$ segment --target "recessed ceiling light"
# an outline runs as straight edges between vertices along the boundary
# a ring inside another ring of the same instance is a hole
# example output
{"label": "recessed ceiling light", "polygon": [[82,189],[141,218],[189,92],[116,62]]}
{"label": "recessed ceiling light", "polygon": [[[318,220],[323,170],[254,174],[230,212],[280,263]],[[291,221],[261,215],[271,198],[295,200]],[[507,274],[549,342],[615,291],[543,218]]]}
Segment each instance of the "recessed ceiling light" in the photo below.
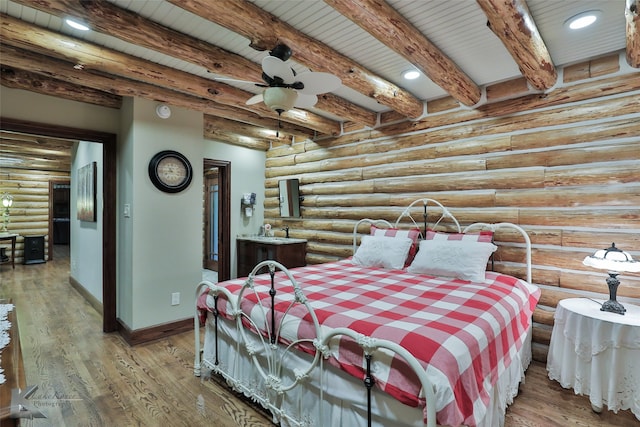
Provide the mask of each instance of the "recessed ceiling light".
{"label": "recessed ceiling light", "polygon": [[65,22],[70,26],[75,29],[83,31],[88,31],[90,28],[86,25],[75,20],[70,19],[66,19]]}
{"label": "recessed ceiling light", "polygon": [[420,76],[420,72],[412,69],[413,70],[408,70],[403,72],[403,77],[408,80],[412,80],[416,79]]}
{"label": "recessed ceiling light", "polygon": [[565,25],[569,27],[570,29],[575,30],[583,28],[593,24],[599,17],[602,11],[596,10],[592,10],[583,12],[572,17],[565,21]]}

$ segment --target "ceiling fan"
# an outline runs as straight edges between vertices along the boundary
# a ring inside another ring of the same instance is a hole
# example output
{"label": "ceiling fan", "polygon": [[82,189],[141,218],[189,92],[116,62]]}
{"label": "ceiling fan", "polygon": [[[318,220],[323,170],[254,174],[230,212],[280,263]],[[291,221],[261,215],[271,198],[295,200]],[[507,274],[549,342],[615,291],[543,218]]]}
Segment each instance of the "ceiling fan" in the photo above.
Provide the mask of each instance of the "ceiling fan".
{"label": "ceiling fan", "polygon": [[262,102],[279,115],[295,107],[300,108],[308,108],[314,106],[318,100],[317,95],[323,93],[330,92],[341,86],[341,80],[336,76],[330,73],[309,71],[298,74],[285,62],[293,55],[291,49],[282,43],[269,51],[269,55],[262,60],[262,76],[264,83],[250,82],[234,79],[218,78],[214,80],[250,83],[265,88],[263,92],[248,99],[245,104],[250,105]]}

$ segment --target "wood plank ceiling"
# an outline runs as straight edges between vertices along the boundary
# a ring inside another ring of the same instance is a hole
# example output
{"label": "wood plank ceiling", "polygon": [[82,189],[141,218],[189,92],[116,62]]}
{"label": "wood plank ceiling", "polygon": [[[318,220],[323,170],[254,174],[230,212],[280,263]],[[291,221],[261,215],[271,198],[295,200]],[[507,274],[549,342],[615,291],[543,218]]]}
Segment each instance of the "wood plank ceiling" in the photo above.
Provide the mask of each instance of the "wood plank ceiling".
{"label": "wood plank ceiling", "polygon": [[[136,96],[204,112],[206,137],[261,149],[268,148],[279,125],[279,139],[320,138],[402,119],[420,119],[430,101],[447,97],[470,109],[488,102],[487,88],[500,83],[515,81],[525,82],[507,98],[553,90],[558,83],[558,72],[563,66],[614,53],[625,54],[630,70],[640,68],[640,39],[639,0],[459,0],[327,0],[323,1],[215,0],[120,0],[98,1],[70,0],[1,0],[0,4],[2,85],[115,108],[119,108],[122,96]],[[251,83],[213,80],[222,77],[252,82],[261,82],[261,61],[277,43],[286,43],[293,51],[291,66],[297,73],[309,70],[333,73],[343,81],[340,89],[319,96],[318,104],[308,109],[293,109],[282,114],[280,126],[277,114],[262,103],[246,105],[246,100],[263,90]],[[600,16],[593,28],[571,32],[563,25],[569,17],[594,9]],[[69,28],[63,21],[70,16],[86,23],[92,31],[83,32]],[[2,134],[3,156],[17,156],[8,136]],[[411,82],[400,76],[407,69],[420,70],[421,76]],[[47,153],[25,139],[24,147],[31,147],[45,159]]]}

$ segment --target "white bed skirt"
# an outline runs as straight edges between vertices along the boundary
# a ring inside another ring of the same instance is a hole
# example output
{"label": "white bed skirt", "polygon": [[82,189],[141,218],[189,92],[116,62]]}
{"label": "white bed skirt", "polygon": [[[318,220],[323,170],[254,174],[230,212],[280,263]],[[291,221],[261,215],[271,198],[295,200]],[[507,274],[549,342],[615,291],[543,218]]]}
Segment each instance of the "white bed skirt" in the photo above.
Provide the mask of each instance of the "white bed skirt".
{"label": "white bed skirt", "polygon": [[[272,413],[274,422],[284,427],[354,427],[367,425],[367,405],[366,388],[362,381],[351,376],[325,362],[322,377],[316,368],[312,378],[281,396],[273,396],[273,392],[268,390],[244,348],[238,345],[239,340],[235,323],[222,318],[218,320],[218,330],[219,368],[215,369],[215,337],[212,316],[208,316],[204,340],[202,369],[211,369],[224,376],[230,386],[260,404]],[[531,327],[519,354],[500,377],[493,390],[487,414],[477,426],[484,427],[500,427],[504,425],[505,410],[517,394],[520,382],[524,380],[524,373],[531,360]],[[374,387],[372,394],[372,426],[388,427],[391,420],[394,427],[413,427],[424,426],[422,409],[405,405]],[[289,374],[307,366],[311,359],[309,355],[298,352],[289,352],[283,365],[289,367]],[[263,364],[265,359],[262,354],[258,356]]]}

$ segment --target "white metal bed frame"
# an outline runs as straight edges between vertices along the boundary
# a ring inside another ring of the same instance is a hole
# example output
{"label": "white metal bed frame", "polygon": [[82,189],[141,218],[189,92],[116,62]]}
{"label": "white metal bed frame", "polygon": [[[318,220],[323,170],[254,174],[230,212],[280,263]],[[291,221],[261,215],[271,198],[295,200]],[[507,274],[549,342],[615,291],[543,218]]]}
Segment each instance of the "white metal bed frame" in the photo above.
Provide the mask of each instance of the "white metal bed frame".
{"label": "white metal bed frame", "polygon": [[[415,357],[404,348],[391,341],[369,337],[347,328],[337,328],[330,331],[321,328],[314,311],[294,277],[286,267],[274,261],[264,261],[255,266],[236,297],[225,288],[203,280],[196,289],[196,299],[206,290],[213,297],[216,304],[214,311],[216,334],[215,361],[201,361],[200,324],[197,310],[194,318],[195,338],[195,349],[194,372],[195,376],[201,376],[202,362],[215,373],[223,377],[231,387],[243,393],[272,413],[275,420],[286,419],[289,425],[302,426],[306,423],[291,418],[279,406],[282,395],[309,379],[310,373],[315,369],[324,370],[323,359],[329,357],[329,346],[332,339],[339,336],[347,336],[354,340],[363,350],[367,363],[367,372],[364,382],[367,389],[368,425],[371,426],[371,389],[374,381],[369,369],[371,360],[379,349],[387,349],[402,357],[413,370],[421,384],[426,403],[426,427],[436,427],[435,394],[425,371]],[[272,291],[271,295],[273,308],[273,299],[276,292],[273,279],[276,269],[284,272],[295,289],[295,298],[288,307],[287,312],[297,303],[305,306],[312,318],[316,335],[315,339],[292,342],[284,348],[278,346],[279,339],[284,317],[277,326],[274,321],[267,325],[267,308],[259,304],[263,313],[264,325],[259,325],[239,308],[245,292],[254,292],[254,278],[265,266],[270,270]],[[266,396],[260,395],[244,386],[235,378],[221,368],[218,358],[217,339],[218,322],[217,311],[217,301],[222,293],[232,306],[230,313],[233,317],[242,343],[238,343],[238,351],[246,351],[267,387],[272,393]],[[316,351],[306,369],[297,369],[294,373],[294,379],[287,383],[282,374],[287,352],[292,351],[294,346],[303,341],[313,344]],[[451,219],[459,233],[461,228],[455,217],[440,203],[432,199],[418,199],[410,204],[396,220],[394,227],[398,228],[403,218],[407,218],[416,226],[420,228],[411,215],[411,208],[420,203],[424,206],[425,225],[427,216],[427,204],[432,203],[440,208],[441,216],[432,228],[436,226],[445,218]],[[531,242],[525,230],[515,224],[503,222],[498,224],[475,223],[464,228],[463,233],[472,230],[487,229],[495,231],[501,228],[511,228],[520,232],[524,239],[526,246],[527,282],[531,284]],[[354,227],[353,250],[355,254],[356,249],[357,229],[362,223],[379,224],[391,227],[389,221],[364,219],[357,222]],[[243,319],[251,323],[256,330],[267,330],[267,337],[249,332],[243,325]],[[257,353],[266,354],[266,368],[259,359]],[[322,401],[324,390],[324,384],[319,384],[320,397]],[[318,416],[320,426],[324,425],[322,421],[322,410]],[[260,342],[256,348],[256,336]],[[251,334],[252,339],[246,334]]]}

